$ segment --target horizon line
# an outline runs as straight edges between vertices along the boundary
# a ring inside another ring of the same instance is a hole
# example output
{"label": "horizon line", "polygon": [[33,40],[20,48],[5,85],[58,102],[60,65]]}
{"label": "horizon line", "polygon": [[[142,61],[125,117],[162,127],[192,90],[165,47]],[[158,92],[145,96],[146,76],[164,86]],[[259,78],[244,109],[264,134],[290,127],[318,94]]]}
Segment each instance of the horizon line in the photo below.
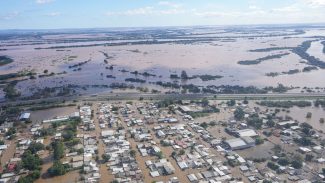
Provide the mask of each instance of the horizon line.
{"label": "horizon line", "polygon": [[186,27],[230,27],[251,26],[295,26],[299,25],[312,26],[325,26],[325,22],[312,23],[308,22],[310,23],[276,23],[256,24],[223,24],[216,25],[218,24],[212,25],[167,25],[147,26],[121,26],[113,27],[115,26],[105,27],[83,27],[77,28],[79,27],[71,28],[16,28],[0,29],[0,31],[37,31],[64,30],[68,30],[95,29],[93,30],[100,29],[126,29],[147,28],[157,28]]}

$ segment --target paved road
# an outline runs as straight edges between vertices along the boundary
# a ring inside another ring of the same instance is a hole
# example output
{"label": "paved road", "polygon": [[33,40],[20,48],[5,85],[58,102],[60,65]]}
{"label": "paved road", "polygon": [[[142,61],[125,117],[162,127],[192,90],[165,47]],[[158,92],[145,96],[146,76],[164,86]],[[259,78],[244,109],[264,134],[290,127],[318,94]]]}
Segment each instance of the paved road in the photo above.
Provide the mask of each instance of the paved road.
{"label": "paved road", "polygon": [[228,100],[233,99],[242,100],[246,98],[252,100],[286,100],[301,99],[299,100],[308,99],[325,99],[325,93],[296,93],[274,94],[219,94],[215,95],[209,94],[154,94],[132,93],[108,93],[110,94],[93,95],[75,96],[59,97],[55,97],[40,99],[30,100],[8,101],[0,101],[0,106],[12,105],[25,104],[29,104],[45,102],[50,102],[71,101],[75,100],[90,101],[117,100],[137,100],[141,98],[145,100],[161,100],[165,99],[178,100],[192,100],[205,98],[217,100]]}

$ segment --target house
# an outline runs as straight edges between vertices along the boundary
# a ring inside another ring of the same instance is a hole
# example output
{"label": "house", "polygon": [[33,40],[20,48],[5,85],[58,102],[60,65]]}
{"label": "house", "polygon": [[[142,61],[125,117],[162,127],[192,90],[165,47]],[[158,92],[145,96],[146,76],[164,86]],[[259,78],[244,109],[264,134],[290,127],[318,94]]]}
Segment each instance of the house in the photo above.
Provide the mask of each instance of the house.
{"label": "house", "polygon": [[190,182],[197,182],[198,180],[198,178],[194,175],[196,174],[191,174],[187,175],[187,177],[188,178]]}
{"label": "house", "polygon": [[26,113],[22,113],[19,118],[20,121],[28,121],[30,118],[31,113],[25,112]]}
{"label": "house", "polygon": [[302,153],[308,153],[312,151],[313,150],[308,149],[310,148],[303,147],[299,147],[298,151]]}
{"label": "house", "polygon": [[290,128],[292,126],[296,126],[299,124],[297,122],[293,121],[285,121],[277,123],[277,126],[281,128]]}
{"label": "house", "polygon": [[8,146],[6,145],[0,145],[0,150],[4,150],[8,148]]}
{"label": "house", "polygon": [[189,168],[187,164],[185,163],[187,162],[182,161],[178,161],[177,163],[181,170],[184,170]]}
{"label": "house", "polygon": [[112,130],[106,130],[101,132],[101,136],[105,138],[106,137],[113,136],[114,135],[114,131]]}
{"label": "house", "polygon": [[164,132],[162,130],[158,130],[157,132],[157,136],[160,138],[164,138],[166,136]]}

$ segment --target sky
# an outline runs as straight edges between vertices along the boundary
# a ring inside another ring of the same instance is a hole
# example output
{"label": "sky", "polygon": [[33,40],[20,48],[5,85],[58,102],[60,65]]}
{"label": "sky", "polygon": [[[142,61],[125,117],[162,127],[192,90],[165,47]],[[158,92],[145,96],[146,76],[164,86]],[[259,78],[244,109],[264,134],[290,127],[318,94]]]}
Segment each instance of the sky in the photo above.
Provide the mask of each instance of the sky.
{"label": "sky", "polygon": [[164,26],[181,26],[204,25],[240,25],[263,24],[285,24],[308,23],[325,23],[325,0],[0,0],[0,29],[48,29],[71,28],[95,28],[118,27],[141,27]]}

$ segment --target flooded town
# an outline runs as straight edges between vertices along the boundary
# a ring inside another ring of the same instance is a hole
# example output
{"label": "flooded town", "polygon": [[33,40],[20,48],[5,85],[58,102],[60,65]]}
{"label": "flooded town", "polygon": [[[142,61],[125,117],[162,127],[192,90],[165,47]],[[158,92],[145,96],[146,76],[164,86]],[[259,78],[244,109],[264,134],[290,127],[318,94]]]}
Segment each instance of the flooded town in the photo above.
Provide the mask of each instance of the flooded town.
{"label": "flooded town", "polygon": [[325,183],[325,0],[161,0],[157,1],[140,0],[0,0],[0,183]]}
{"label": "flooded town", "polygon": [[[192,182],[296,182],[302,183],[309,182],[320,182],[324,181],[325,161],[325,142],[324,125],[325,112],[317,113],[318,110],[324,111],[325,100],[286,101],[282,100],[258,101],[245,99],[241,100],[209,100],[204,98],[200,100],[156,100],[76,101],[65,102],[61,107],[54,107],[46,109],[24,106],[14,106],[3,108],[1,115],[6,117],[5,122],[1,124],[1,182],[8,182],[107,182],[169,182],[173,183]],[[43,108],[48,108],[43,103]]]}

